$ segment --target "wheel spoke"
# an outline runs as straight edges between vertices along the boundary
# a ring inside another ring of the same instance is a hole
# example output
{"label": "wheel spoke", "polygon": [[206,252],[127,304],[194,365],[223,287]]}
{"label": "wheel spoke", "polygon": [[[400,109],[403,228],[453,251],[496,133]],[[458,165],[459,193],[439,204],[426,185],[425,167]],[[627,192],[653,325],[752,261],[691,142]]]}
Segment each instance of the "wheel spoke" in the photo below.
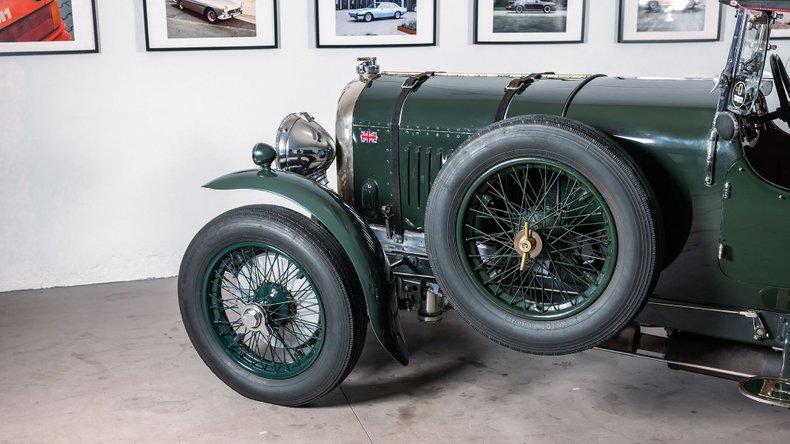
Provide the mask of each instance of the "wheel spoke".
{"label": "wheel spoke", "polygon": [[[589,181],[574,170],[558,162],[525,159],[513,161],[480,177],[470,189],[463,202],[458,227],[458,239],[463,264],[471,276],[493,301],[522,316],[539,318],[569,316],[590,303],[601,294],[613,272],[617,254],[614,221],[604,199]],[[530,236],[539,235],[541,248],[536,258],[528,258],[526,268],[522,268],[517,236],[522,236],[525,224],[530,228]]]}
{"label": "wheel spoke", "polygon": [[[208,280],[204,296],[210,323],[226,351],[234,361],[258,375],[268,378],[288,378],[302,372],[314,362],[323,343],[324,309],[317,289],[300,265],[282,252],[264,244],[249,243],[231,249],[215,262],[208,272]],[[254,313],[244,317],[247,311]]]}

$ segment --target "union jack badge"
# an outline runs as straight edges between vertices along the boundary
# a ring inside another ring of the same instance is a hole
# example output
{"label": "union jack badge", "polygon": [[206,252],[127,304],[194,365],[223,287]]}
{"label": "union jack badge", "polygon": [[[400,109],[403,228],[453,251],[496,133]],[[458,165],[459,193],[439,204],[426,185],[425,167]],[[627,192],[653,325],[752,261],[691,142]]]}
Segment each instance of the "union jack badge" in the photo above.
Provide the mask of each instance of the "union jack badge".
{"label": "union jack badge", "polygon": [[378,143],[378,136],[377,132],[373,131],[362,131],[360,134],[360,139],[361,143],[368,143],[373,144]]}

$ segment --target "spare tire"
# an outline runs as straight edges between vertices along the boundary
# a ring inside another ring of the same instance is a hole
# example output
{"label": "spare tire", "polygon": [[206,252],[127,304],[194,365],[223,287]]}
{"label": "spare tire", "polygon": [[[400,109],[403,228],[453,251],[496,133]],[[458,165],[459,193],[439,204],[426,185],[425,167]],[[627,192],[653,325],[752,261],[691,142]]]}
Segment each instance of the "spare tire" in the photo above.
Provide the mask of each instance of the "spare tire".
{"label": "spare tire", "polygon": [[461,315],[472,327],[491,339],[510,348],[536,354],[568,354],[590,348],[612,337],[634,319],[651,293],[659,272],[661,249],[658,205],[646,179],[628,154],[606,135],[580,123],[559,117],[535,115],[504,120],[475,135],[459,147],[437,176],[427,203],[425,233],[430,262],[440,286]]}

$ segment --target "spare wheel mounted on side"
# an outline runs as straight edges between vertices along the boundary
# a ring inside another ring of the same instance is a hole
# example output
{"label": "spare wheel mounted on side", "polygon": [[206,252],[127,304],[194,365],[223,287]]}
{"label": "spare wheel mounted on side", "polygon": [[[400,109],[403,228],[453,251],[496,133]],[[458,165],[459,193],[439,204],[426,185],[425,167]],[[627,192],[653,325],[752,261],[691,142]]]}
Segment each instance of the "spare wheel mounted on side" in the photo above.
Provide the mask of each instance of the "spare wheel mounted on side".
{"label": "spare wheel mounted on side", "polygon": [[540,115],[506,119],[471,137],[454,154],[437,177],[429,197],[426,215],[426,241],[431,264],[439,283],[462,317],[483,335],[512,349],[539,354],[564,354],[584,350],[607,340],[632,321],[648,298],[656,280],[662,252],[660,222],[655,196],[633,160],[609,137],[592,128],[564,118]]}

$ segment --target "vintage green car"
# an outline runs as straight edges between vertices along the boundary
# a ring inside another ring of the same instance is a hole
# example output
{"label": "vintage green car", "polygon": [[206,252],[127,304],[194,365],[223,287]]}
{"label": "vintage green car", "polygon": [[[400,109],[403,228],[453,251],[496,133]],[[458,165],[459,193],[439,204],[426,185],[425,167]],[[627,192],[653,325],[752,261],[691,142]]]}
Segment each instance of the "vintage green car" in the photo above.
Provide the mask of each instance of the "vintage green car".
{"label": "vintage green car", "polygon": [[[706,80],[633,78],[545,73],[525,75],[381,72],[374,59],[361,59],[357,78],[345,88],[338,106],[336,141],[306,113],[289,115],[281,125],[274,147],[260,143],[253,150],[253,160],[260,168],[226,175],[205,186],[218,190],[253,189],[287,197],[299,211],[265,204],[237,208],[214,219],[197,234],[184,255],[177,288],[184,325],[200,356],[217,376],[244,396],[280,405],[304,405],[333,389],[349,374],[359,357],[369,323],[382,346],[401,364],[409,363],[406,341],[398,322],[399,310],[415,310],[422,321],[437,321],[451,307],[476,330],[497,343],[524,352],[548,355],[573,353],[594,347],[666,362],[670,367],[738,380],[744,395],[790,408],[790,136],[779,121],[790,121],[790,80],[768,37],[781,11],[790,11],[790,0],[723,2],[735,8],[737,24],[726,66],[715,85]],[[327,188],[326,172],[337,155],[338,193]],[[766,96],[778,94],[779,110],[769,111]],[[767,64],[773,79],[762,78]]]}

